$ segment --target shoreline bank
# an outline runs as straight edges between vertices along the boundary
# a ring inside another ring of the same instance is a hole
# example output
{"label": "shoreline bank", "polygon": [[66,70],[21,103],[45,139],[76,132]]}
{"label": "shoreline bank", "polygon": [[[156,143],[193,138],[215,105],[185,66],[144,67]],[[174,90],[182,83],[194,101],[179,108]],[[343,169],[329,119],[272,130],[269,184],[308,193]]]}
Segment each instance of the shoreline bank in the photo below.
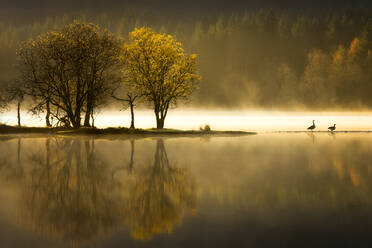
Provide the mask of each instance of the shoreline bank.
{"label": "shoreline bank", "polygon": [[122,127],[112,128],[114,127],[106,128],[84,128],[86,127],[78,128],[66,128],[60,127],[56,128],[38,127],[18,127],[14,126],[0,125],[0,134],[43,134],[66,135],[127,135],[150,136],[215,136],[226,135],[230,136],[249,135],[253,135],[257,134],[256,132],[236,131],[213,131],[189,130],[167,129],[131,129]]}

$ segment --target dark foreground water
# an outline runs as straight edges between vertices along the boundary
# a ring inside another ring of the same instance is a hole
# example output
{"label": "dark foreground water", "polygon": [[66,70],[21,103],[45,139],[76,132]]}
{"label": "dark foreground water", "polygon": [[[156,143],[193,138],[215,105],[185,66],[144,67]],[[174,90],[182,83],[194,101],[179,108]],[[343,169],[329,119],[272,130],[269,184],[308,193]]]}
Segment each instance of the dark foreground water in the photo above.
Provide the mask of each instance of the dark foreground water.
{"label": "dark foreground water", "polygon": [[365,247],[372,247],[372,134],[299,134],[264,134],[243,137],[136,139],[113,137],[100,138],[88,137],[44,137],[0,136],[0,247],[153,247]]}

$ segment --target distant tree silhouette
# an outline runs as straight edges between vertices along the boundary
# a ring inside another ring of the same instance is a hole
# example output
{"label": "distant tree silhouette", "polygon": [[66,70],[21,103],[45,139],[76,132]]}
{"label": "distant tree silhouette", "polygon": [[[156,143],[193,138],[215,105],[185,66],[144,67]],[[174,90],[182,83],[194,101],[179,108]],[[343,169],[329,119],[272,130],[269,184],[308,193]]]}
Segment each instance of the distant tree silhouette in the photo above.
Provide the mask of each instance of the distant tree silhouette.
{"label": "distant tree silhouette", "polygon": [[124,96],[125,97],[117,96],[119,91],[121,90],[115,89],[112,93],[112,97],[116,100],[122,102],[123,102],[127,105],[129,105],[131,116],[131,123],[130,127],[131,129],[135,129],[135,122],[134,109],[136,102],[140,96],[138,93],[131,89],[127,87],[121,87],[122,89],[124,88],[124,93],[119,94]]}
{"label": "distant tree silhouette", "polygon": [[6,88],[7,101],[10,102],[16,102],[17,106],[17,119],[18,125],[20,128],[21,124],[21,105],[24,100],[26,92],[25,93],[25,88],[22,82],[18,80],[14,80],[12,83],[8,83],[8,84]]}

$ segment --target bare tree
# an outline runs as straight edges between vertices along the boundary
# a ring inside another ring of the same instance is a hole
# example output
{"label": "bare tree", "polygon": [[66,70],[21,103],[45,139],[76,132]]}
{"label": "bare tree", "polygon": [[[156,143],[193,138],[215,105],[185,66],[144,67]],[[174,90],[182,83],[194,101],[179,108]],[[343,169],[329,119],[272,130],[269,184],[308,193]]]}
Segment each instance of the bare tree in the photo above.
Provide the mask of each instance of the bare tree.
{"label": "bare tree", "polygon": [[0,91],[0,112],[4,111],[6,108],[8,104],[8,102],[6,98],[5,92],[2,91],[4,90]]}
{"label": "bare tree", "polygon": [[51,114],[59,120],[64,122],[68,121],[73,127],[78,128],[81,126],[81,115],[85,110],[85,118],[84,125],[90,126],[89,122],[92,114],[95,108],[103,104],[109,95],[110,90],[113,85],[119,82],[119,76],[115,67],[118,63],[118,58],[120,51],[120,42],[110,33],[92,24],[84,24],[76,22],[66,26],[60,30],[48,32],[34,40],[30,40],[24,43],[18,51],[18,71],[23,82],[25,82],[27,93],[34,97],[37,103],[33,108],[35,111],[46,110],[47,113],[46,118],[47,127],[50,125],[49,119]]}
{"label": "bare tree", "polygon": [[118,65],[119,65],[119,57],[121,49],[120,46],[120,40],[117,39],[112,35],[106,31],[102,33],[97,31],[97,35],[89,41],[92,43],[89,50],[90,54],[91,54],[86,64],[89,77],[87,84],[87,96],[85,114],[84,126],[90,126],[90,119],[93,118],[94,109],[104,104],[107,98],[114,87],[120,83],[120,77]]}
{"label": "bare tree", "polygon": [[24,100],[25,94],[25,89],[20,81],[16,80],[12,80],[14,81],[8,82],[8,86],[7,84],[4,94],[7,103],[15,102],[17,105],[17,119],[18,127],[21,127],[21,105]]}
{"label": "bare tree", "polygon": [[[135,129],[134,114],[134,107],[136,106],[135,103],[140,97],[138,93],[127,88],[121,87],[121,90],[115,89],[112,93],[112,97],[116,100],[121,101],[119,102],[124,102],[126,106],[124,107],[128,106],[130,108],[131,118],[131,123],[130,127],[131,129]],[[124,95],[126,95],[123,97],[118,97],[117,94]],[[117,93],[120,91],[125,91],[125,93]]]}

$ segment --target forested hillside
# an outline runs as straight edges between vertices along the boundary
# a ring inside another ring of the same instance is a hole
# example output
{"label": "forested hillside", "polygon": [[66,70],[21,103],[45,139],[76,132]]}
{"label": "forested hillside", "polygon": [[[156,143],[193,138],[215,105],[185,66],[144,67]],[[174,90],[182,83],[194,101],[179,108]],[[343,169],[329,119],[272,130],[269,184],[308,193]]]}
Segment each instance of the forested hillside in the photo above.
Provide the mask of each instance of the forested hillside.
{"label": "forested hillside", "polygon": [[83,22],[92,22],[124,38],[136,27],[148,26],[157,31],[171,34],[184,44],[187,50],[198,55],[200,72],[202,79],[199,92],[193,96],[192,106],[245,108],[250,107],[281,109],[305,108],[322,109],[372,107],[372,99],[369,95],[372,91],[372,13],[367,10],[347,10],[323,13],[306,13],[296,14],[282,10],[263,9],[257,10],[226,13],[221,15],[206,15],[185,20],[174,15],[165,16],[147,11],[139,15],[129,11],[125,11],[118,15],[100,14],[72,14],[45,18],[43,21],[34,21],[26,24],[7,21],[0,23],[0,76],[2,83],[11,80],[15,75],[16,51],[21,42],[50,30],[56,29],[75,20]]}

